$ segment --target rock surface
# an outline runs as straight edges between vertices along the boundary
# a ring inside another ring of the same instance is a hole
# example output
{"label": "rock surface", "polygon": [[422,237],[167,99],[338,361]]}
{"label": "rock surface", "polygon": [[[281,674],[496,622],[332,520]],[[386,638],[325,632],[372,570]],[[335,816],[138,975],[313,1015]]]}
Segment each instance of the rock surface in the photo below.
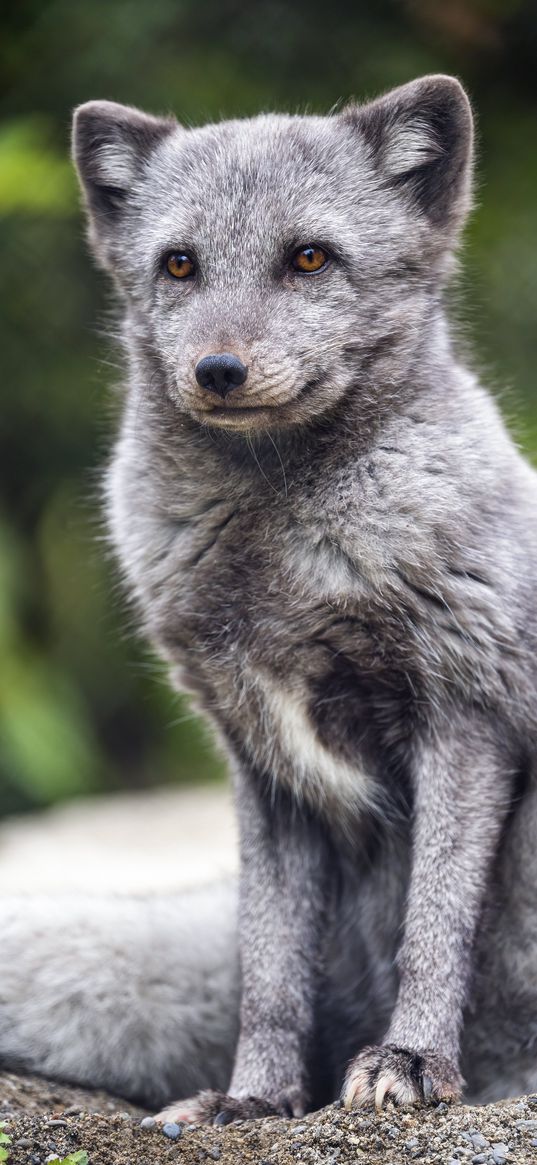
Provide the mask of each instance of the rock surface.
{"label": "rock surface", "polygon": [[403,1165],[415,1161],[423,1165],[522,1165],[537,1164],[537,1096],[478,1108],[461,1106],[402,1111],[389,1106],[379,1117],[371,1112],[347,1112],[334,1105],[298,1121],[273,1118],[215,1128],[181,1129],[178,1138],[166,1138],[159,1126],[139,1124],[146,1114],[121,1100],[32,1077],[0,1074],[0,1118],[6,1121],[5,1130],[11,1137],[8,1165],[44,1165],[53,1158],[86,1149],[90,1165],[159,1165],[174,1161],[178,1165],[210,1165],[211,1160],[226,1165],[384,1165]]}
{"label": "rock surface", "polygon": [[220,879],[236,872],[238,861],[237,831],[229,785],[215,785],[144,790],[133,793],[123,792],[65,802],[48,810],[0,820],[0,895],[19,894],[126,894],[170,892]]}

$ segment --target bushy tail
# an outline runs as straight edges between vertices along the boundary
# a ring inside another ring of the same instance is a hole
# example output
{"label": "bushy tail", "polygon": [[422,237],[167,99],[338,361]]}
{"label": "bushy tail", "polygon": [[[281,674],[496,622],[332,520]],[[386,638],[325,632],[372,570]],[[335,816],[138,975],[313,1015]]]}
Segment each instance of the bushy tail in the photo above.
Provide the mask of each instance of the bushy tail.
{"label": "bushy tail", "polygon": [[2,918],[0,941],[0,1063],[3,1068],[23,1069],[82,1085],[101,1088],[154,1108],[205,1087],[227,1088],[238,1030],[239,984],[235,885],[231,882],[170,895],[105,899],[97,897],[8,897],[0,899]]}

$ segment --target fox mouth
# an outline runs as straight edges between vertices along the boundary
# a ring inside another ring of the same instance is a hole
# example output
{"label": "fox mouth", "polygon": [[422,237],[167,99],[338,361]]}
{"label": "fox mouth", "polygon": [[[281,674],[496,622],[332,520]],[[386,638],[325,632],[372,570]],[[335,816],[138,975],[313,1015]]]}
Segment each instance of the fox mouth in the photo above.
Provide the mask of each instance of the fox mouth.
{"label": "fox mouth", "polygon": [[198,418],[202,418],[205,424],[215,424],[224,427],[247,427],[252,424],[253,420],[277,411],[277,406],[247,406],[217,406],[209,410],[198,410]]}
{"label": "fox mouth", "polygon": [[213,423],[232,426],[238,425],[247,427],[248,421],[261,416],[270,414],[274,415],[279,411],[296,405],[321,385],[324,379],[324,375],[317,375],[304,383],[296,395],[285,400],[272,403],[268,402],[264,404],[248,404],[234,405],[233,403],[207,406],[195,410],[198,418],[203,418],[204,422],[209,424]]}
{"label": "fox mouth", "polygon": [[203,410],[208,412],[211,417],[229,416],[228,417],[240,416],[244,414],[255,414],[267,411],[276,407],[267,404],[265,405],[254,405],[228,406],[224,405],[215,407],[208,410]]}

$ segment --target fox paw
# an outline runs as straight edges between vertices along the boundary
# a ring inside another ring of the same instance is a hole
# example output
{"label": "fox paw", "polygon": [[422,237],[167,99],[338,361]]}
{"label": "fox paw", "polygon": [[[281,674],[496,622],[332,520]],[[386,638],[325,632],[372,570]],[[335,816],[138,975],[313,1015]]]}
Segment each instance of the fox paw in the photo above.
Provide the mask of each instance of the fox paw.
{"label": "fox paw", "polygon": [[156,1120],[163,1123],[170,1122],[185,1122],[189,1124],[207,1124],[224,1125],[239,1120],[249,1120],[274,1115],[289,1115],[265,1100],[253,1097],[234,1098],[220,1091],[207,1090],[201,1092],[195,1097],[183,1100],[169,1106],[156,1115]]}
{"label": "fox paw", "polygon": [[379,1047],[365,1047],[350,1064],[346,1075],[342,1096],[345,1107],[375,1105],[377,1112],[381,1110],[385,1099],[392,1099],[397,1105],[430,1104],[441,1102],[452,1102],[460,1099],[463,1082],[457,1068],[449,1060],[434,1052],[418,1053],[392,1045]]}

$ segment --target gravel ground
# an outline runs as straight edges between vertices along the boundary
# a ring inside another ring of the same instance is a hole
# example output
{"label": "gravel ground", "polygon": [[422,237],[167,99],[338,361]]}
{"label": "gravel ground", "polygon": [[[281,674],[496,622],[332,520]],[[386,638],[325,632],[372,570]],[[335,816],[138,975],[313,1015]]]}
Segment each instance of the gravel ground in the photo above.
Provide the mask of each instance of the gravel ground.
{"label": "gravel ground", "polygon": [[214,1160],[226,1165],[388,1165],[404,1165],[413,1161],[428,1165],[537,1165],[537,1096],[479,1108],[441,1106],[432,1110],[397,1110],[390,1106],[380,1117],[370,1113],[348,1113],[334,1105],[302,1120],[267,1119],[219,1128],[180,1129],[177,1139],[167,1139],[159,1126],[141,1127],[144,1112],[101,1093],[92,1093],[35,1078],[0,1074],[0,1118],[7,1121],[5,1130],[12,1138],[8,1165],[44,1165],[53,1158],[83,1149],[88,1152],[90,1165],[159,1165],[174,1161],[181,1165],[208,1165]]}

